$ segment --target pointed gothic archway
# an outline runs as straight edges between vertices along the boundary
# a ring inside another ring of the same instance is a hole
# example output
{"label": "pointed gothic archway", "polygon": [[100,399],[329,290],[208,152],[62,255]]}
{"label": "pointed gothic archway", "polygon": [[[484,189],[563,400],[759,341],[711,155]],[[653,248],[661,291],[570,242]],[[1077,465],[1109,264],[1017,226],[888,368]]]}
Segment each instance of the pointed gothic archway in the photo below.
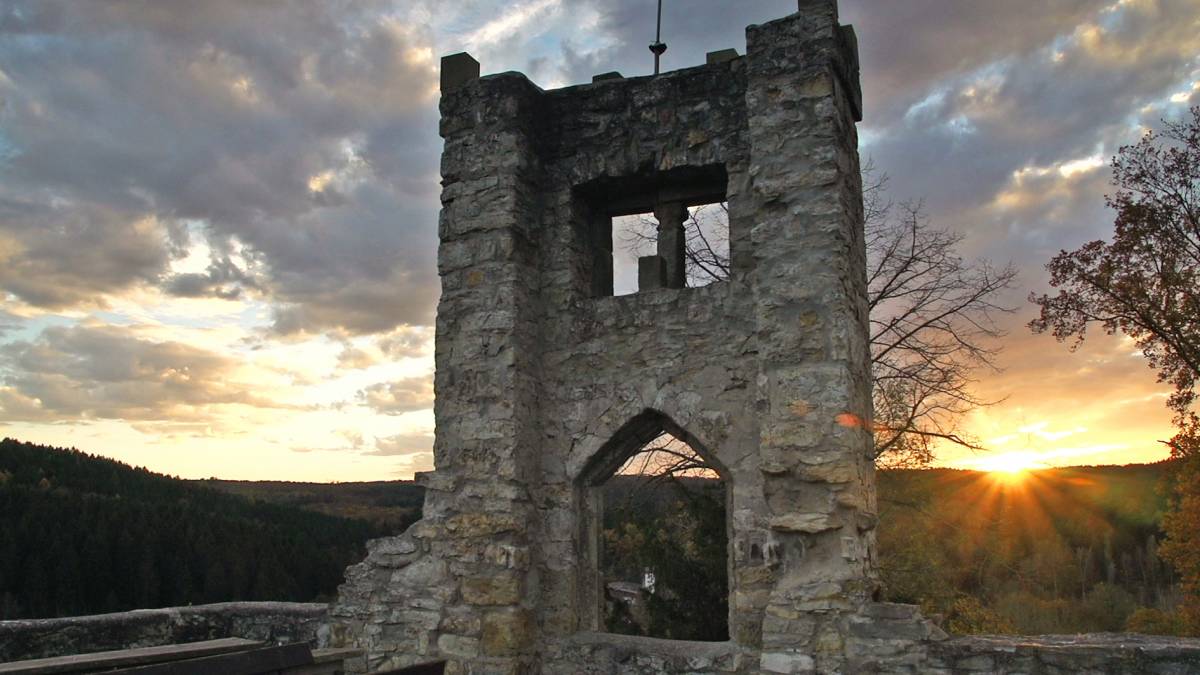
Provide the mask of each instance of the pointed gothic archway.
{"label": "pointed gothic archway", "polygon": [[581,606],[584,610],[584,625],[593,630],[679,640],[725,641],[729,636],[730,548],[728,508],[731,494],[728,471],[693,436],[661,412],[647,409],[621,427],[591,460],[579,478],[583,564],[580,571]]}

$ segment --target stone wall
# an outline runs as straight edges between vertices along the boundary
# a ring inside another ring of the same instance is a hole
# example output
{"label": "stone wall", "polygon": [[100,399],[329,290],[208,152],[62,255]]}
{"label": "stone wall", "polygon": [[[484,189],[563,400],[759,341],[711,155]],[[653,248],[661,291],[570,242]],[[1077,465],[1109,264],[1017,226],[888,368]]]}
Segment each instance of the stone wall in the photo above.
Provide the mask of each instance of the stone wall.
{"label": "stone wall", "polygon": [[[373,543],[366,561],[351,568],[332,611],[334,642],[366,650],[369,669],[383,669],[445,657],[450,673],[582,672],[590,635],[602,630],[602,591],[597,572],[598,482],[623,459],[663,431],[684,440],[718,468],[729,487],[730,642],[700,650],[719,653],[693,672],[838,670],[844,667],[849,626],[874,595],[874,476],[869,458],[871,410],[861,189],[855,124],[861,113],[854,31],[839,24],[835,0],[800,0],[797,14],[747,29],[747,55],[653,77],[609,77],[588,85],[543,91],[516,72],[478,78],[479,66],[466,54],[444,58],[441,133],[444,139],[439,261],[442,289],[437,319],[435,472],[426,476],[425,518],[402,536]],[[703,288],[682,288],[680,232],[687,205],[728,201],[732,278]],[[660,218],[659,254],[639,260],[639,293],[612,298],[612,217],[652,211]],[[668,641],[634,640],[629,672],[659,672],[657,663],[682,647]]]}
{"label": "stone wall", "polygon": [[278,602],[232,602],[195,606],[133,611],[96,615],[60,618],[0,621],[0,662],[139,647],[145,647],[231,637],[279,643],[305,642],[314,647],[323,647],[328,641],[328,605]]}
{"label": "stone wall", "polygon": [[944,675],[1024,675],[1028,674],[1051,675],[1084,674],[1093,675],[1187,675],[1200,673],[1200,639],[1188,639],[1143,635],[1110,633],[1061,636],[976,636],[945,641],[930,648],[927,661],[909,669],[887,671],[917,674]]}

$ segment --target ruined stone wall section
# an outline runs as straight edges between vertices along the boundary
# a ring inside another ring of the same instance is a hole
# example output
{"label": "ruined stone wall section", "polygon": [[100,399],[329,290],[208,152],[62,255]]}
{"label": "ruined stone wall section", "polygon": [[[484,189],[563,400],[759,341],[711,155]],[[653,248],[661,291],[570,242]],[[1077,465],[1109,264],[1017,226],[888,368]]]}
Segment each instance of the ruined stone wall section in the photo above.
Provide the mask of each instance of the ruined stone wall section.
{"label": "ruined stone wall section", "polygon": [[280,602],[226,602],[194,606],[136,610],[96,615],[55,618],[0,621],[0,663],[141,647],[149,647],[231,637],[283,644],[303,642],[314,648],[326,647],[329,640],[327,606],[323,604]]}
{"label": "ruined stone wall section", "polygon": [[537,89],[521,76],[502,75],[443,96],[443,183],[439,262],[442,285],[436,340],[435,415],[439,421],[434,451],[438,471],[421,477],[427,489],[423,518],[402,536],[373,542],[366,561],[350,569],[333,608],[335,644],[366,649],[368,670],[376,671],[446,658],[453,659],[449,672],[465,672],[460,663],[474,663],[474,672],[518,672],[531,660],[538,586],[531,575],[530,539],[537,520],[532,501],[539,451],[536,331],[538,275],[533,251],[541,213],[535,184],[541,171],[534,150]]}
{"label": "ruined stone wall section", "polygon": [[834,3],[804,2],[799,16],[748,28],[749,81],[746,105],[755,112],[750,119],[754,210],[758,218],[754,234],[760,449],[770,525],[785,551],[784,564],[771,591],[763,627],[762,668],[771,672],[839,672],[845,660],[846,618],[859,612],[876,590],[871,557],[875,517],[873,473],[869,465],[871,402],[866,330],[865,259],[854,103],[838,77],[856,57],[845,49]]}
{"label": "ruined stone wall section", "polygon": [[[747,56],[654,77],[609,80],[545,93],[516,73],[457,79],[442,95],[443,185],[439,259],[442,288],[436,339],[436,471],[428,476],[424,519],[403,536],[375,543],[365,563],[351,569],[333,610],[337,643],[366,649],[371,670],[445,658],[450,673],[591,672],[603,652],[621,660],[620,672],[846,672],[847,658],[872,659],[880,645],[851,624],[871,622],[874,486],[869,460],[870,374],[866,340],[865,263],[855,121],[859,114],[853,33],[839,25],[834,0],[801,0],[799,14],[747,30]],[[624,640],[616,653],[602,636],[591,472],[614,461],[629,426],[659,423],[683,434],[717,464],[729,486],[730,641],[705,645],[650,639]],[[732,278],[697,289],[662,288],[611,298],[611,244],[603,239],[614,215],[725,199],[729,201]],[[937,629],[910,615],[911,632],[932,636]],[[890,642],[883,651],[908,654]]]}

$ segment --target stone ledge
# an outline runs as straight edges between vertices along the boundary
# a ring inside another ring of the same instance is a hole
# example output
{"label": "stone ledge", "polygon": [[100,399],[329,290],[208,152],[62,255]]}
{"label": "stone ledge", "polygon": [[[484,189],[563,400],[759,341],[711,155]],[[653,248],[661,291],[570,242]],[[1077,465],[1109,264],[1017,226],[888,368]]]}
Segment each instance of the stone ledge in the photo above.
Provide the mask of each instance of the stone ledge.
{"label": "stone ledge", "polygon": [[1200,672],[1200,639],[1118,633],[1098,633],[1094,634],[1026,636],[975,636],[954,638],[929,647],[929,666],[955,673],[987,672],[1002,675],[1021,672],[1101,672],[1117,675],[1143,673],[1178,674]]}
{"label": "stone ledge", "polygon": [[548,643],[545,653],[545,665],[549,672],[582,672],[579,664],[588,664],[588,673],[615,672],[670,674],[729,673],[747,672],[746,667],[752,662],[757,666],[758,656],[731,641],[718,642],[686,641],[590,632],[583,632]]}
{"label": "stone ledge", "polygon": [[328,608],[326,604],[280,602],[227,602],[204,605],[155,609],[142,609],[113,613],[70,617],[0,621],[0,662],[139,647],[145,647],[229,637],[235,637],[270,642],[305,642],[312,646],[324,646]]}
{"label": "stone ledge", "polygon": [[691,657],[695,656],[712,657],[726,656],[743,651],[736,643],[731,641],[714,642],[702,641],[676,640],[638,636],[591,632],[580,632],[568,638],[564,641],[576,645],[591,645],[608,647],[623,648],[642,653],[666,656],[676,656]]}

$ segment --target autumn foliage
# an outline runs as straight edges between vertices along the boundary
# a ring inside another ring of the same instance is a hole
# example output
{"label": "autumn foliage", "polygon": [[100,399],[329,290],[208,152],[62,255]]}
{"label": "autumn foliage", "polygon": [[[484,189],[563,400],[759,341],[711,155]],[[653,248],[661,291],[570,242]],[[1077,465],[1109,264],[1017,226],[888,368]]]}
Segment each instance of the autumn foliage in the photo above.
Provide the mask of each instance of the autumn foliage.
{"label": "autumn foliage", "polygon": [[1098,326],[1110,334],[1122,333],[1132,339],[1163,382],[1173,388],[1167,405],[1175,412],[1179,433],[1169,444],[1180,468],[1174,480],[1173,509],[1163,524],[1168,538],[1162,553],[1181,574],[1185,595],[1182,610],[1192,632],[1200,633],[1200,489],[1197,449],[1200,444],[1200,426],[1194,413],[1197,380],[1200,376],[1200,107],[1194,107],[1188,120],[1165,123],[1163,132],[1148,132],[1138,144],[1122,147],[1112,161],[1113,181],[1118,191],[1106,199],[1117,214],[1112,242],[1093,241],[1072,252],[1062,251],[1047,264],[1057,295],[1030,296],[1041,308],[1041,315],[1029,325],[1036,332],[1050,332],[1060,340],[1082,341],[1090,326]]}
{"label": "autumn foliage", "polygon": [[1164,518],[1163,528],[1168,537],[1162,547],[1161,554],[1172,563],[1180,575],[1185,596],[1181,611],[1186,631],[1190,634],[1200,635],[1200,431],[1194,417],[1187,428],[1172,442],[1172,454],[1178,461],[1178,468],[1173,477],[1174,483],[1172,509]]}

